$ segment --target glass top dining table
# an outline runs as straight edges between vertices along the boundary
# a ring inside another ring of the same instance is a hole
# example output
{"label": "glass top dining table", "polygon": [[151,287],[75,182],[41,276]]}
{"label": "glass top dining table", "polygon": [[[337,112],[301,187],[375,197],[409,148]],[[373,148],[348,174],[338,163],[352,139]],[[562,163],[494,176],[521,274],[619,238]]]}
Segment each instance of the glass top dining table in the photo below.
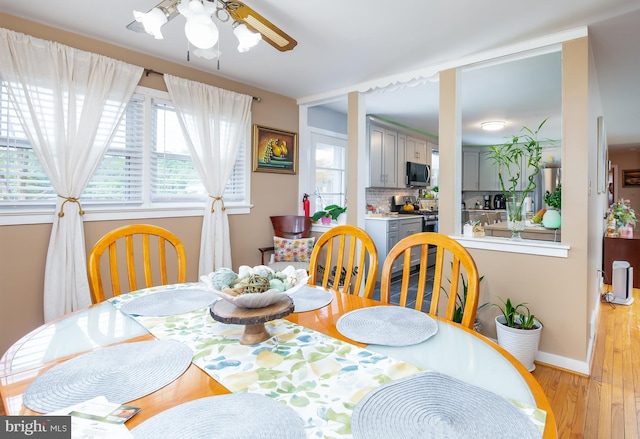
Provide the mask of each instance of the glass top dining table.
{"label": "glass top dining table", "polygon": [[[406,346],[367,345],[348,339],[337,330],[336,323],[341,316],[353,310],[384,304],[376,301],[329,290],[333,297],[329,305],[310,311],[290,314],[283,320],[285,326],[292,324],[371,352],[414,366],[419,370],[437,371],[492,392],[503,397],[543,410],[546,414],[543,438],[557,438],[555,419],[548,400],[538,382],[518,361],[491,340],[473,331],[432,315],[437,324],[437,334],[420,343]],[[0,395],[7,415],[28,415],[39,414],[24,406],[22,397],[29,385],[37,378],[53,367],[81,354],[117,344],[156,339],[157,331],[149,331],[149,326],[122,312],[113,303],[106,301],[67,315],[38,328],[14,343],[0,359]],[[236,390],[228,381],[224,384],[193,362],[180,377],[170,384],[129,404],[141,408],[140,412],[125,424],[130,429],[159,413],[180,403],[204,397],[230,393]],[[219,324],[207,314],[201,318],[211,320],[211,325]]]}

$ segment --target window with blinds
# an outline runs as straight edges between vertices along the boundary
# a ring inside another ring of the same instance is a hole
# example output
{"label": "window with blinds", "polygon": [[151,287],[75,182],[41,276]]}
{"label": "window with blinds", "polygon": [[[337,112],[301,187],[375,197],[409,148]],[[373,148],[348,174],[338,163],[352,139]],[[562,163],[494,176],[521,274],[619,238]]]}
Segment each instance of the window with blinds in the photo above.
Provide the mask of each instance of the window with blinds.
{"label": "window with blinds", "polygon": [[[131,208],[169,207],[173,204],[201,206],[207,194],[197,173],[179,126],[175,110],[168,98],[168,94],[139,87],[129,103],[108,150],[80,199],[84,207],[99,206],[116,208],[121,211]],[[20,123],[4,86],[0,80],[0,207],[22,210],[54,205],[56,193],[38,160]],[[246,183],[248,179],[247,146],[251,128],[247,128],[231,179],[227,185],[224,195],[226,205],[249,203],[249,195]]]}
{"label": "window with blinds", "polygon": [[8,93],[4,84],[0,81],[0,203],[7,207],[31,206],[45,203],[51,205],[55,203],[56,194],[34,152],[18,118],[14,107],[9,101]]}

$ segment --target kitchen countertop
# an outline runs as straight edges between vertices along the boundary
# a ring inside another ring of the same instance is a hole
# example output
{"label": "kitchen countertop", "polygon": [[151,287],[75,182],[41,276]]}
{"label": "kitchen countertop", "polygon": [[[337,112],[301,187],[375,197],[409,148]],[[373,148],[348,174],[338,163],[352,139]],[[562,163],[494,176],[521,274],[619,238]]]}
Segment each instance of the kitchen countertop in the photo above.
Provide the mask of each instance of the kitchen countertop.
{"label": "kitchen countertop", "polygon": [[[526,239],[541,240],[546,241],[561,242],[561,229],[546,229],[539,225],[534,225],[530,226],[527,226],[523,232],[521,232],[521,238]],[[512,232],[507,227],[507,222],[501,222],[484,226],[485,236],[502,237],[511,238]]]}
{"label": "kitchen countertop", "polygon": [[422,215],[412,214],[403,214],[384,216],[378,216],[378,214],[371,215],[367,215],[365,219],[368,220],[386,221],[395,220],[421,219],[422,219]]}

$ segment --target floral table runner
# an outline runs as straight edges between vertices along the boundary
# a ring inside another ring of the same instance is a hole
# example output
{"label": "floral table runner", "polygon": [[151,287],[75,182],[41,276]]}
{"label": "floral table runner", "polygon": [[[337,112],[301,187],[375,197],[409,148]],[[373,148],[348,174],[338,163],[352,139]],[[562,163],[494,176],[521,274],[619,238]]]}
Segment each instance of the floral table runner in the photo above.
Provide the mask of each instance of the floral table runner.
{"label": "floral table runner", "polygon": [[[354,407],[365,394],[385,383],[418,373],[420,369],[412,365],[345,342],[282,319],[267,323],[267,329],[273,336],[270,340],[254,345],[241,345],[238,341],[244,330],[244,326],[223,324],[212,319],[207,308],[173,316],[159,317],[131,316],[160,340],[172,339],[182,341],[195,352],[192,362],[231,391],[265,394],[294,408],[304,421],[308,437],[326,438],[351,437],[351,414]],[[116,308],[133,299],[162,290],[165,287],[154,287],[109,299]],[[534,407],[519,407],[525,411],[540,430],[544,429],[545,412]],[[186,283],[181,288],[202,288],[198,283]]]}
{"label": "floral table runner", "polygon": [[[333,438],[351,434],[350,420],[353,408],[363,395],[382,384],[411,375],[419,371],[415,366],[361,348],[285,320],[276,320],[266,324],[268,330],[273,336],[270,340],[256,345],[242,345],[237,343],[245,328],[240,325],[228,325],[213,320],[206,309],[165,317],[150,317],[132,316],[160,340],[172,339],[182,341],[194,351],[193,363],[233,392],[247,392],[263,394],[284,402],[295,409],[304,421],[308,437]],[[158,287],[109,299],[118,308],[131,299],[160,290]]]}

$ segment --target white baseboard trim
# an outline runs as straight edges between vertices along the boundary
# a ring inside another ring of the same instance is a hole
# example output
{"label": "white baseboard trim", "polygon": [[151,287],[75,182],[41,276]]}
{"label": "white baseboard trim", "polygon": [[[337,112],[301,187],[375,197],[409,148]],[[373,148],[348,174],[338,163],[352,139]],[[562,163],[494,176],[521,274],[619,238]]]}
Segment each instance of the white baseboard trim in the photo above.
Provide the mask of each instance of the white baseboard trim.
{"label": "white baseboard trim", "polygon": [[[535,361],[568,370],[585,375],[590,375],[590,362],[580,361],[565,357],[540,351],[536,355]],[[590,358],[593,343],[595,339],[591,336],[589,343],[588,354],[587,358]],[[497,339],[491,337],[487,337],[496,343],[497,343]]]}
{"label": "white baseboard trim", "polygon": [[588,375],[590,374],[590,370],[589,363],[585,361],[580,361],[565,357],[540,351],[536,354],[536,361],[564,369],[576,372],[581,374]]}

